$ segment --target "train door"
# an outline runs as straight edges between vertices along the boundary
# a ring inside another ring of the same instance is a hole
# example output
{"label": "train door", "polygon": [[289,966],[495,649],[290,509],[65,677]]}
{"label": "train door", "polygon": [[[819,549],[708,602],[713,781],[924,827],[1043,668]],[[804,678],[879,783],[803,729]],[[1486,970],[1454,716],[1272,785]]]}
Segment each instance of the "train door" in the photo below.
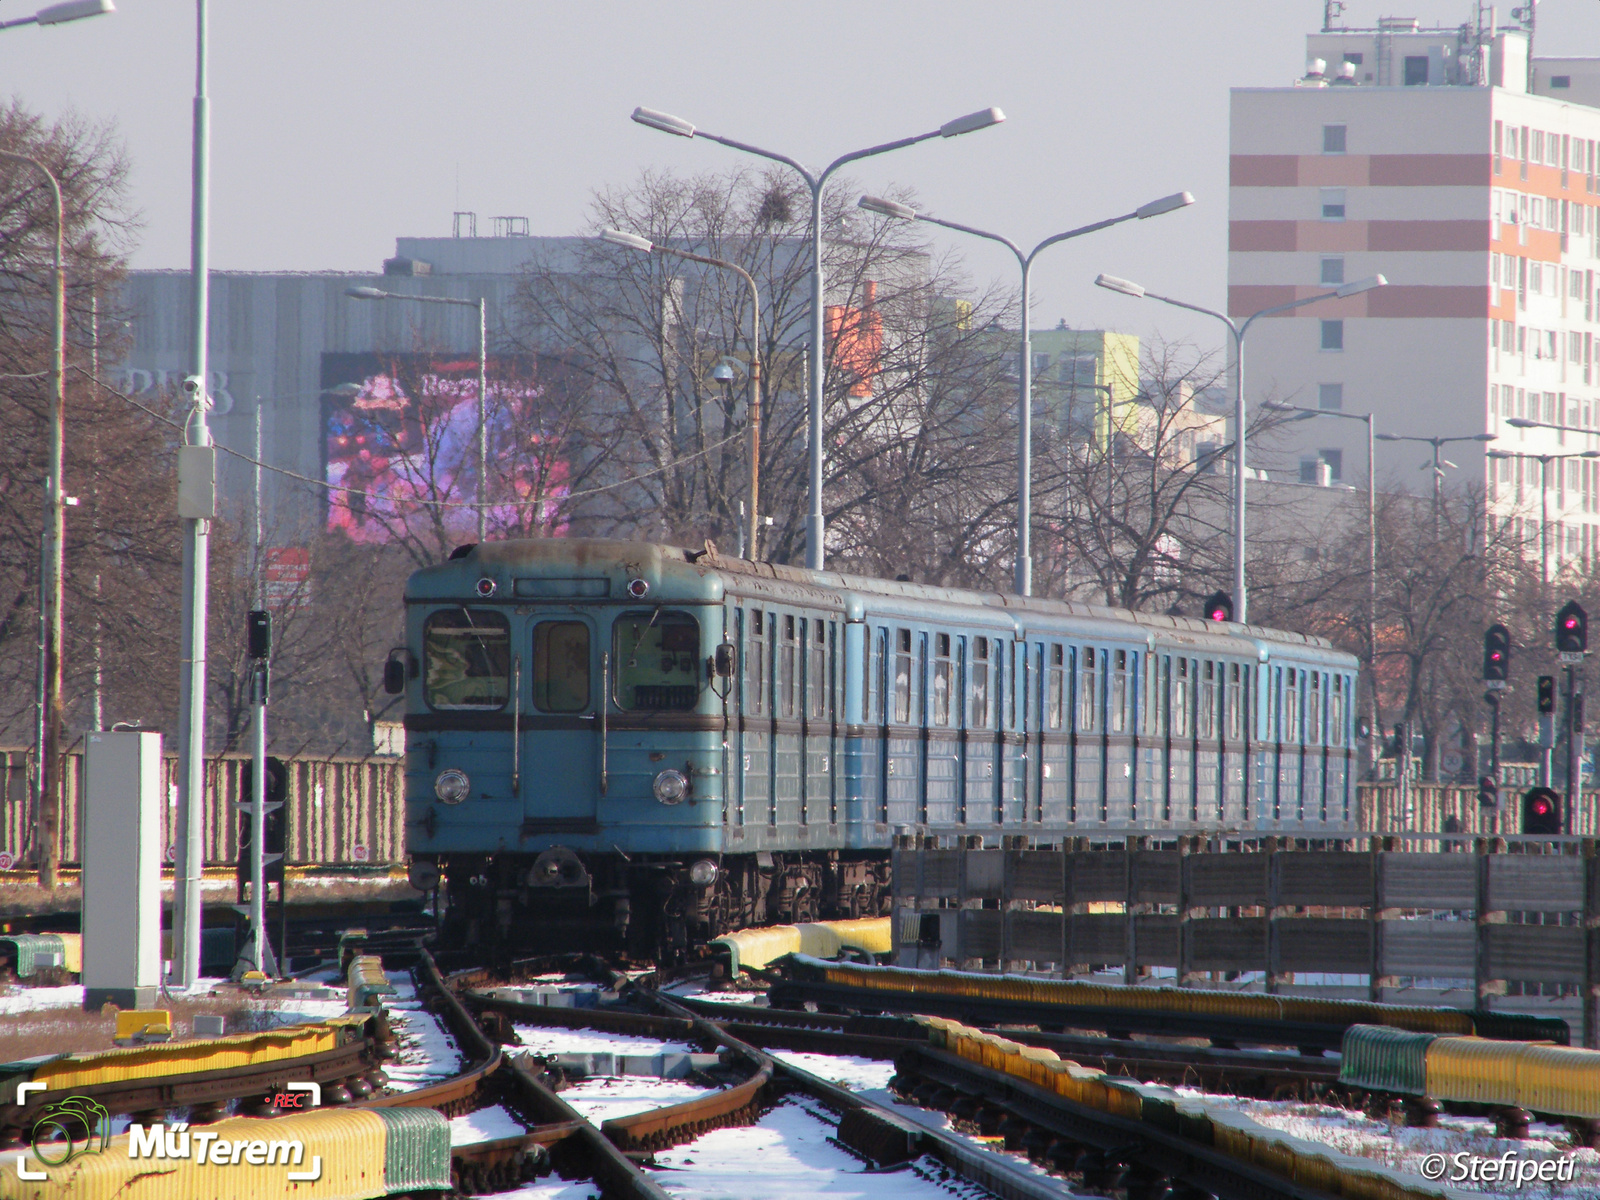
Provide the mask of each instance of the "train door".
{"label": "train door", "polygon": [[832,727],[833,691],[826,623],[823,619],[801,617],[800,621],[804,661],[802,732],[804,771],[804,806],[802,824],[827,826],[832,814]]}
{"label": "train door", "polygon": [[1335,672],[1329,678],[1327,727],[1326,794],[1328,800],[1330,820],[1348,826],[1350,818],[1347,787],[1349,775],[1349,740],[1346,735],[1347,705],[1346,676]]}
{"label": "train door", "polygon": [[1223,817],[1218,719],[1221,694],[1218,676],[1218,663],[1208,658],[1192,662],[1193,675],[1195,730],[1195,806],[1200,819],[1207,822],[1214,820],[1221,822]]}
{"label": "train door", "polygon": [[1306,673],[1304,757],[1302,785],[1308,819],[1325,825],[1328,820],[1328,805],[1325,787],[1325,737],[1323,725],[1325,713],[1325,673],[1317,668]]}
{"label": "train door", "polygon": [[1132,705],[1137,666],[1137,652],[1124,649],[1102,651],[1104,661],[1106,770],[1104,819],[1114,826],[1126,826],[1133,821],[1133,784],[1134,756],[1132,718]]}
{"label": "train door", "polygon": [[1181,654],[1171,658],[1167,674],[1170,687],[1169,704],[1169,770],[1173,812],[1175,820],[1198,826],[1200,813],[1196,802],[1193,721],[1193,696],[1192,661]]}
{"label": "train door", "polygon": [[967,677],[964,746],[965,779],[963,820],[968,824],[986,826],[997,824],[999,820],[998,798],[1002,770],[1000,761],[1003,739],[994,734],[996,712],[1002,707],[999,692],[998,660],[1001,642],[986,636],[977,636],[971,639]]}
{"label": "train door", "polygon": [[[607,701],[599,682],[609,664],[602,662],[602,640],[591,616],[576,612],[533,621],[525,658],[519,654],[512,673],[521,688],[521,662],[527,662],[528,706],[518,699],[517,763],[525,820],[549,833],[594,822],[598,798],[602,789],[604,738],[600,731],[598,706]],[[590,736],[572,736],[574,730]]]}
{"label": "train door", "polygon": [[773,787],[774,823],[779,827],[797,827],[802,822],[803,724],[801,713],[801,661],[800,656],[801,618],[791,613],[773,613],[775,701],[773,747],[774,768]]}
{"label": "train door", "polygon": [[919,772],[921,748],[920,729],[912,722],[918,703],[911,629],[896,627],[890,631],[892,642],[888,674],[885,763],[885,789],[889,823],[893,826],[913,826],[921,820]]}
{"label": "train door", "polygon": [[1165,691],[1162,685],[1162,667],[1167,657],[1148,651],[1144,656],[1138,698],[1138,722],[1139,744],[1135,792],[1138,815],[1142,824],[1171,821],[1171,808],[1167,791],[1165,707]]}
{"label": "train door", "polygon": [[1105,822],[1107,817],[1105,783],[1104,696],[1106,669],[1106,652],[1093,647],[1078,647],[1077,651],[1076,692],[1072,721],[1074,730],[1073,795],[1074,821]]}
{"label": "train door", "polygon": [[1223,783],[1223,819],[1225,827],[1242,828],[1248,819],[1245,797],[1245,734],[1247,730],[1248,667],[1241,663],[1220,663],[1218,670],[1224,672],[1221,733],[1222,754],[1220,767]]}
{"label": "train door", "polygon": [[1026,643],[1012,638],[997,644],[1001,650],[999,691],[1002,707],[999,716],[1003,732],[1001,748],[1002,760],[999,798],[997,805],[997,819],[1002,826],[1016,826],[1022,822],[1027,788],[1027,706],[1026,681],[1028,656]]}
{"label": "train door", "polygon": [[1074,818],[1072,803],[1074,789],[1069,711],[1071,701],[1070,660],[1066,647],[1059,643],[1046,643],[1041,646],[1042,665],[1039,677],[1042,693],[1040,706],[1038,801],[1035,818],[1045,828],[1062,829]]}
{"label": "train door", "polygon": [[1306,815],[1303,803],[1301,742],[1303,734],[1302,685],[1305,672],[1288,666],[1281,671],[1281,714],[1279,748],[1279,809],[1282,819],[1303,823]]}
{"label": "train door", "polygon": [[958,746],[959,704],[955,640],[949,633],[935,632],[924,636],[924,646],[932,646],[927,668],[928,675],[925,732],[925,818],[930,826],[950,826],[956,824],[958,812]]}

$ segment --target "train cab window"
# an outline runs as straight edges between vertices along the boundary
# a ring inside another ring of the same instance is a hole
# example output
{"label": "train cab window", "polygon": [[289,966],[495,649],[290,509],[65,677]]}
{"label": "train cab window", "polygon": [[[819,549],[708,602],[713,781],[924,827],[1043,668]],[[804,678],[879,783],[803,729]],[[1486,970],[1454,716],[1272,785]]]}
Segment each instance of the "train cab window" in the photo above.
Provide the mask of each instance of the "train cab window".
{"label": "train cab window", "polygon": [[1080,684],[1078,698],[1078,730],[1084,732],[1095,732],[1098,727],[1102,665],[1105,653],[1086,647],[1081,653]]}
{"label": "train cab window", "polygon": [[1173,737],[1184,738],[1190,736],[1191,692],[1191,683],[1190,660],[1180,657],[1175,660],[1171,689],[1170,719]]}
{"label": "train cab window", "polygon": [[1231,741],[1242,737],[1242,689],[1241,666],[1236,663],[1226,665],[1228,673],[1225,696],[1225,737]]}
{"label": "train cab window", "polygon": [[1345,737],[1345,706],[1344,677],[1336,674],[1331,677],[1331,688],[1328,698],[1328,741],[1331,746],[1340,747],[1344,745]]}
{"label": "train cab window", "polygon": [[789,718],[796,716],[798,681],[798,634],[796,618],[787,614],[782,617],[782,635],[778,650],[776,681],[778,697],[778,716]]}
{"label": "train cab window", "polygon": [[872,723],[881,719],[881,684],[880,673],[883,654],[883,634],[881,630],[876,632],[869,626],[863,626],[863,649],[864,653],[862,685],[863,709],[862,717],[864,723]]}
{"label": "train cab window", "polygon": [[802,623],[807,625],[810,634],[807,645],[806,692],[806,717],[814,719],[826,718],[829,712],[830,677],[827,668],[827,648],[825,623],[819,619],[807,622],[802,617]]}
{"label": "train cab window", "polygon": [[1309,672],[1305,714],[1306,744],[1320,744],[1322,740],[1322,697],[1321,682],[1323,677],[1320,671]]}
{"label": "train cab window", "polygon": [[614,696],[619,708],[630,711],[653,710],[686,711],[696,707],[700,691],[700,632],[697,620],[688,613],[655,611],[627,613],[618,618],[613,629]]}
{"label": "train cab window", "polygon": [[432,613],[424,625],[425,695],[429,706],[437,710],[484,710],[504,708],[509,696],[509,625],[506,617],[492,610],[460,608]]}
{"label": "train cab window", "polygon": [[1218,692],[1216,674],[1216,664],[1208,659],[1200,667],[1197,709],[1197,736],[1203,739],[1213,739],[1216,735],[1216,718],[1218,702]]}
{"label": "train cab window", "polygon": [[990,723],[990,639],[980,636],[973,639],[968,693],[969,699],[969,711],[968,720],[970,728],[987,729]]}
{"label": "train cab window", "polygon": [[1059,730],[1063,726],[1066,703],[1066,689],[1064,655],[1064,647],[1052,644],[1049,648],[1049,662],[1045,672],[1046,693],[1045,704],[1046,727]]}
{"label": "train cab window", "polygon": [[931,723],[940,726],[950,725],[952,672],[951,639],[948,634],[936,633],[934,637],[934,659],[931,685],[930,708]]}
{"label": "train cab window", "polygon": [[1284,672],[1282,702],[1282,724],[1281,741],[1288,743],[1298,743],[1300,739],[1300,701],[1298,677],[1300,672],[1293,668],[1289,668]]}
{"label": "train cab window", "polygon": [[893,699],[893,721],[899,724],[909,724],[911,719],[912,662],[911,655],[911,630],[902,628],[896,630],[896,650],[894,658]]}
{"label": "train cab window", "polygon": [[539,711],[565,713],[580,712],[589,707],[591,691],[590,634],[588,625],[581,621],[546,621],[535,624],[533,635],[533,704]]}
{"label": "train cab window", "polygon": [[1129,696],[1128,665],[1128,652],[1124,650],[1117,650],[1111,653],[1113,665],[1110,678],[1110,721],[1112,733],[1125,733],[1128,727],[1127,712]]}
{"label": "train cab window", "polygon": [[761,715],[767,711],[769,653],[766,634],[767,623],[761,609],[750,611],[746,650],[743,663],[744,673],[744,710],[747,715]]}

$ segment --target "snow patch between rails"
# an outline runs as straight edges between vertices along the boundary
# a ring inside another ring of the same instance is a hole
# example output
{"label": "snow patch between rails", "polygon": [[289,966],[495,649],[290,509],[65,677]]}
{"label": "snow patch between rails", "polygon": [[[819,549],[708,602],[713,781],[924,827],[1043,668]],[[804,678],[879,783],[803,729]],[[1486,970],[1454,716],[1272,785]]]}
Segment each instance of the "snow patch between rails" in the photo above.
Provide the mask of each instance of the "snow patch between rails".
{"label": "snow patch between rails", "polygon": [[698,1051],[699,1047],[683,1042],[667,1041],[588,1029],[516,1025],[515,1030],[522,1044],[518,1047],[507,1047],[508,1052],[545,1056],[566,1053],[616,1053],[647,1056],[665,1053],[689,1053]]}
{"label": "snow patch between rails", "polygon": [[437,1017],[423,1010],[411,979],[403,973],[390,972],[387,977],[397,991],[386,1006],[399,1044],[400,1057],[385,1066],[391,1091],[408,1092],[436,1083],[459,1073],[465,1059],[455,1041]]}
{"label": "snow patch between rails", "polygon": [[450,1135],[452,1147],[469,1145],[523,1135],[528,1128],[501,1105],[495,1105],[450,1119]]}
{"label": "snow patch between rails", "polygon": [[607,1120],[638,1114],[660,1107],[686,1102],[715,1094],[719,1089],[702,1087],[681,1081],[630,1076],[626,1077],[595,1077],[576,1082],[559,1092],[560,1097],[586,1119],[597,1124]]}

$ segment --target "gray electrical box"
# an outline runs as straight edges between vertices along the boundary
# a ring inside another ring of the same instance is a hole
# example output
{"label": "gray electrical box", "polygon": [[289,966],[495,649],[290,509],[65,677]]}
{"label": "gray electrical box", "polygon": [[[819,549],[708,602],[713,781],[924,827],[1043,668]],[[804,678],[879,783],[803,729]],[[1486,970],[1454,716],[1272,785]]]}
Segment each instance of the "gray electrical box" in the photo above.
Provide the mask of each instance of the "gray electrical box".
{"label": "gray electrical box", "polygon": [[97,1011],[108,1001],[124,1009],[153,1007],[161,980],[161,735],[154,732],[89,732],[85,772],[83,847],[82,972],[85,1011]]}
{"label": "gray electrical box", "polygon": [[180,446],[178,457],[178,515],[183,518],[213,519],[215,515],[215,446]]}

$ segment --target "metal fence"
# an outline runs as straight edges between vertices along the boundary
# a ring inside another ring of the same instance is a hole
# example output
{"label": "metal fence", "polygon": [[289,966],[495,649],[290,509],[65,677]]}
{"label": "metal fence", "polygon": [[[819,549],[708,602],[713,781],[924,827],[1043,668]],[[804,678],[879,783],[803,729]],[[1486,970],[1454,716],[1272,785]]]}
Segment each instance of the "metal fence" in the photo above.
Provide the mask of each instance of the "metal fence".
{"label": "metal fence", "polygon": [[[373,756],[366,758],[290,758],[286,860],[292,863],[394,863],[405,859],[402,758]],[[30,750],[0,747],[0,864],[28,867],[37,864],[35,812],[30,790],[33,756]],[[244,799],[244,767],[249,755],[226,755],[206,761],[205,799],[206,864],[232,864],[237,854],[241,815],[235,806]],[[67,755],[60,832],[60,860],[66,865],[81,861],[83,754],[76,752]],[[173,859],[178,767],[177,755],[166,755],[162,767],[162,832],[169,862]]]}
{"label": "metal fence", "polygon": [[897,957],[904,965],[960,965],[975,969],[1040,970],[1068,977],[1118,972],[1128,984],[1150,977],[1181,986],[1238,987],[1560,1015],[1577,1031],[1597,1028],[1593,1009],[1600,986],[1600,843],[1590,839],[1543,840],[1414,834],[1407,838],[1372,837],[1294,849],[1274,838],[1228,844],[1184,837],[1170,848],[1149,848],[1137,837],[1121,848],[1089,848],[1086,838],[1046,847],[948,848],[933,839],[904,838],[893,854]]}

